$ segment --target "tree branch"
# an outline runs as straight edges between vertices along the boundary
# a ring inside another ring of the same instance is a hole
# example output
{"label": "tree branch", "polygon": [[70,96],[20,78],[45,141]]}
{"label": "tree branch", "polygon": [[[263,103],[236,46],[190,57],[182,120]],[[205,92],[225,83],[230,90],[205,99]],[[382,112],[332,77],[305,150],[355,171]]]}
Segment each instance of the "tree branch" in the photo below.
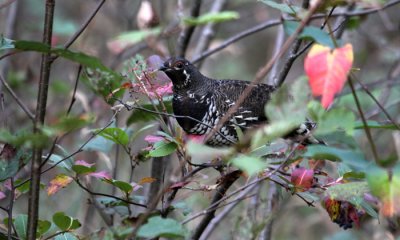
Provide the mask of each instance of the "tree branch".
{"label": "tree branch", "polygon": [[[182,30],[178,39],[177,46],[176,55],[180,57],[185,57],[186,50],[189,44],[192,35],[194,31],[196,26],[194,25],[190,25],[192,26],[187,26]],[[200,13],[201,4],[202,0],[195,0],[191,9],[190,13],[190,17],[198,17]]]}
{"label": "tree branch", "polygon": [[[211,202],[210,206],[216,207],[220,204],[216,202],[218,202],[221,200],[231,185],[239,178],[241,174],[241,170],[237,170],[230,173],[223,177],[223,181],[217,189],[212,201]],[[192,239],[199,239],[203,232],[206,228],[210,221],[214,218],[216,210],[216,209],[213,210],[208,212],[204,217],[195,231],[191,238]]]}
{"label": "tree branch", "polygon": [[[36,240],[36,234],[38,221],[40,181],[41,175],[41,162],[43,149],[40,147],[34,149],[32,158],[31,171],[31,178],[29,195],[28,212],[27,240]],[[50,53],[42,54],[41,67],[39,85],[37,105],[36,109],[33,132],[37,134],[44,123],[46,111],[47,99],[49,82],[51,65],[51,57]],[[55,0],[46,0],[45,19],[44,23],[43,42],[44,44],[51,45],[52,32],[53,28],[53,21],[55,4]]]}
{"label": "tree branch", "polygon": [[[203,27],[199,40],[198,40],[194,55],[196,56],[201,54],[203,52],[209,47],[211,40],[215,34],[214,29],[215,23],[208,23]],[[226,0],[215,0],[212,5],[210,10],[209,13],[217,13],[221,11],[226,3]],[[198,62],[196,67],[200,68],[202,63],[203,62]]]}
{"label": "tree branch", "polygon": [[242,191],[231,203],[227,204],[225,208],[213,219],[212,219],[210,223],[206,228],[200,237],[199,240],[205,240],[209,239],[210,236],[214,230],[222,220],[226,217],[228,213],[232,211],[233,208],[237,206],[240,202],[240,200],[244,199],[247,194],[248,194],[259,185],[257,184],[256,184]]}

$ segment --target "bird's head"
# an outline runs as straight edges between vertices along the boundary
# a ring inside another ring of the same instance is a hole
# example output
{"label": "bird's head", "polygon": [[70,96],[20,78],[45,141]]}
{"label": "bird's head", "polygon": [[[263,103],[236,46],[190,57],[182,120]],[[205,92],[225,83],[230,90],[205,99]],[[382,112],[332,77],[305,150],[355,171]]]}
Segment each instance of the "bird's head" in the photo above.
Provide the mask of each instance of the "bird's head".
{"label": "bird's head", "polygon": [[193,65],[187,60],[183,58],[175,57],[173,57],[164,62],[163,66],[160,67],[159,70],[164,72],[171,80],[173,84],[176,89],[181,89],[189,86],[189,85],[193,80],[195,75],[200,73],[198,73],[198,71],[194,65]]}

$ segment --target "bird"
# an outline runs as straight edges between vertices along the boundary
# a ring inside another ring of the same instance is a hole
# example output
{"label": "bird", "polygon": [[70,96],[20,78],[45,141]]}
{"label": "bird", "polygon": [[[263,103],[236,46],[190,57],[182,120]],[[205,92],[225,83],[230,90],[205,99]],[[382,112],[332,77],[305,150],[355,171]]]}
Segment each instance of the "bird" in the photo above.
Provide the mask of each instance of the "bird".
{"label": "bird", "polygon": [[[173,94],[172,105],[174,115],[181,116],[176,118],[178,123],[187,134],[194,135],[205,135],[209,134],[222,118],[226,115],[228,111],[237,101],[243,92],[249,85],[253,85],[251,92],[244,100],[237,109],[221,127],[219,133],[215,133],[207,139],[206,144],[212,146],[217,147],[233,145],[238,142],[237,128],[240,128],[243,132],[249,129],[268,122],[267,116],[265,115],[264,106],[271,98],[271,94],[276,90],[275,86],[261,83],[257,84],[242,80],[236,80],[224,79],[222,80],[210,78],[202,74],[191,62],[184,58],[180,57],[171,57],[163,63],[158,70],[164,72],[171,80],[173,85],[172,90]],[[295,139],[302,139],[304,144],[319,143],[323,142],[308,134],[317,126],[311,121],[306,120],[303,124],[284,137]]]}

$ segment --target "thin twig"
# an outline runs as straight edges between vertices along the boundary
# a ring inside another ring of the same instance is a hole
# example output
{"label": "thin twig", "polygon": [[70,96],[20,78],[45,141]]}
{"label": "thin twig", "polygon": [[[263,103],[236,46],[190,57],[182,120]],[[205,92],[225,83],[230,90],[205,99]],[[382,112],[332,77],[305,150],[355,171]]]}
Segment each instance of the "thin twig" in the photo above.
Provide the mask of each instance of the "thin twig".
{"label": "thin twig", "polygon": [[35,117],[34,115],[16,94],[8,84],[5,80],[1,74],[0,75],[0,80],[5,87],[9,93],[14,99],[21,108],[32,121],[34,121]]}
{"label": "thin twig", "polygon": [[47,237],[43,240],[48,240],[53,239],[57,236],[61,235],[65,233],[67,233],[70,231],[68,230],[63,230],[65,231],[61,231],[53,234],[48,237]]}
{"label": "thin twig", "polygon": [[106,1],[107,0],[101,0],[98,4],[94,10],[84,22],[78,30],[79,31],[75,32],[73,36],[64,44],[64,48],[67,49],[73,44],[76,40],[83,32],[87,27],[93,19],[103,5]]}
{"label": "thin twig", "polygon": [[400,130],[400,127],[387,111],[383,105],[382,107],[382,105],[369,90],[366,86],[366,85],[362,83],[359,79],[354,76],[354,78],[360,85],[364,91],[375,103],[378,107],[380,109],[381,109],[384,114],[389,121],[399,130]]}
{"label": "thin twig", "polygon": [[117,200],[121,201],[125,203],[130,204],[137,206],[144,207],[142,208],[147,208],[147,206],[143,204],[138,203],[128,200],[130,199],[125,199],[109,194],[95,192],[84,186],[79,180],[80,179],[75,179],[75,182],[83,189],[87,192],[92,195],[103,196],[113,198]]}
{"label": "thin twig", "polygon": [[379,159],[375,144],[371,134],[370,129],[365,118],[363,111],[353,84],[353,78],[351,74],[350,75],[348,81],[349,85],[351,89],[352,93],[354,99],[363,124],[366,135],[368,140],[371,147],[371,150],[374,157],[376,163],[378,163]]}

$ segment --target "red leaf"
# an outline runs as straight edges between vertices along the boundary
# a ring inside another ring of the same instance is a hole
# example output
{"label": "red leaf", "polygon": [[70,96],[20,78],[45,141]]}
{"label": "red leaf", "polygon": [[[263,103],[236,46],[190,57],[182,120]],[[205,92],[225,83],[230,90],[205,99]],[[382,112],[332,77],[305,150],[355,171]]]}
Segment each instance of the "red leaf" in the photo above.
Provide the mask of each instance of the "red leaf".
{"label": "red leaf", "polygon": [[101,179],[112,179],[111,174],[106,171],[98,171],[100,172],[95,172],[87,174],[89,176],[90,176]]}
{"label": "red leaf", "polygon": [[298,168],[294,169],[291,175],[291,181],[299,191],[305,191],[311,188],[314,182],[314,171],[312,170],[307,169],[303,167]]}
{"label": "red leaf", "polygon": [[90,167],[96,164],[92,163],[87,163],[86,161],[82,160],[79,160],[75,161],[74,165],[79,165],[87,167]]}
{"label": "red leaf", "polygon": [[309,78],[309,82],[313,95],[322,97],[321,103],[324,108],[328,108],[333,101],[335,94],[341,91],[347,79],[347,76],[351,68],[353,61],[353,53],[351,44],[347,44],[343,47],[332,50],[328,47],[318,44],[314,44],[307,56],[304,65],[305,71]]}
{"label": "red leaf", "polygon": [[162,141],[164,140],[164,137],[152,135],[148,135],[143,139],[150,144]]}

